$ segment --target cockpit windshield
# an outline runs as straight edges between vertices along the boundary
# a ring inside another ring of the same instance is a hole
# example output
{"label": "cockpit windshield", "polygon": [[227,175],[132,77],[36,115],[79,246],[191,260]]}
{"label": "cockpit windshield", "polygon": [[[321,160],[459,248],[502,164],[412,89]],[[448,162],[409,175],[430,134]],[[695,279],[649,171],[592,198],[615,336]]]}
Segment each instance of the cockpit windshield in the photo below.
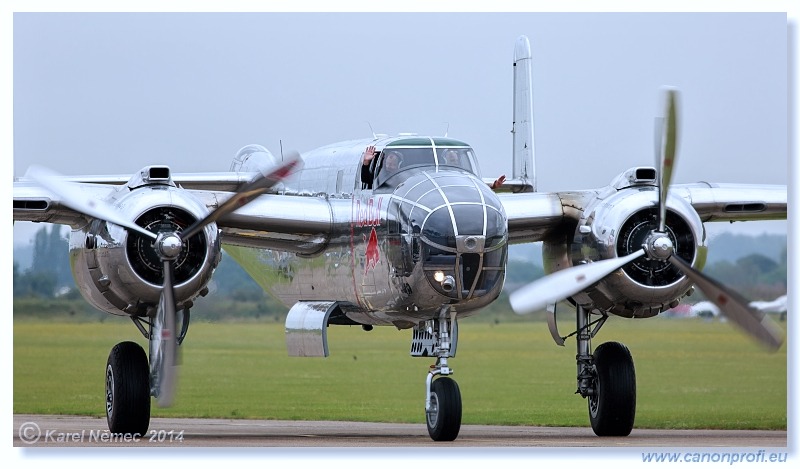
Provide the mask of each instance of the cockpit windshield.
{"label": "cockpit windshield", "polygon": [[450,166],[466,170],[472,173],[476,173],[473,167],[474,155],[471,148],[445,148],[443,149],[438,149],[438,164],[441,166]]}
{"label": "cockpit windshield", "polygon": [[411,168],[420,167],[448,169],[457,169],[464,170],[477,175],[477,165],[473,150],[467,146],[452,147],[412,146],[405,147],[401,146],[386,146],[378,158],[375,171],[375,187],[380,186],[396,174],[400,174]]}

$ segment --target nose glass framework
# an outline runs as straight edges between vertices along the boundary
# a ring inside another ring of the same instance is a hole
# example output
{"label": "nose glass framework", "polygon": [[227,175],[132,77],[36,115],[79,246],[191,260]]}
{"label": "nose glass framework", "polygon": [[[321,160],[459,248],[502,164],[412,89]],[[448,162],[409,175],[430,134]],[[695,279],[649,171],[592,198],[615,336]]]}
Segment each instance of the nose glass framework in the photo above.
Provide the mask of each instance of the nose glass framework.
{"label": "nose glass framework", "polygon": [[502,278],[507,254],[507,229],[506,218],[499,200],[479,179],[462,174],[445,174],[439,173],[424,173],[425,177],[413,184],[404,196],[409,205],[408,218],[413,219],[421,247],[420,258],[428,282],[441,295],[457,300],[463,300],[483,296],[492,290]]}

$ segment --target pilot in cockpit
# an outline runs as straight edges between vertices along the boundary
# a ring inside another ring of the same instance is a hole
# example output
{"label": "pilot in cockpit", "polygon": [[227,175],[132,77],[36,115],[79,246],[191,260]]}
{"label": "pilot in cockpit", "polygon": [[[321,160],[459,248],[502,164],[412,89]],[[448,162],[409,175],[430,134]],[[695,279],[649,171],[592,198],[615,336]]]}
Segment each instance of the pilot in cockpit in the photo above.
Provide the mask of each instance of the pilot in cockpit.
{"label": "pilot in cockpit", "polygon": [[[378,170],[371,163],[380,152],[375,150],[375,146],[368,146],[365,150],[362,156],[362,165],[361,172],[362,188],[372,188],[372,186],[375,174]],[[401,152],[394,150],[384,153],[379,171],[383,174],[383,181],[398,171],[403,163],[403,158]]]}
{"label": "pilot in cockpit", "polygon": [[461,159],[458,154],[455,150],[450,149],[445,152],[444,157],[444,164],[446,165],[459,167],[463,167],[461,163]]}
{"label": "pilot in cockpit", "polygon": [[384,176],[388,177],[398,171],[402,165],[403,159],[401,153],[397,151],[390,151],[384,155],[383,163],[381,169],[382,172],[387,171],[384,174]]}
{"label": "pilot in cockpit", "polygon": [[[464,155],[460,155],[458,151],[454,149],[449,149],[444,152],[442,160],[441,159],[443,165],[458,167],[464,169],[471,170],[471,166],[468,158]],[[506,179],[505,175],[501,175],[488,186],[493,190],[497,189],[502,186]]]}

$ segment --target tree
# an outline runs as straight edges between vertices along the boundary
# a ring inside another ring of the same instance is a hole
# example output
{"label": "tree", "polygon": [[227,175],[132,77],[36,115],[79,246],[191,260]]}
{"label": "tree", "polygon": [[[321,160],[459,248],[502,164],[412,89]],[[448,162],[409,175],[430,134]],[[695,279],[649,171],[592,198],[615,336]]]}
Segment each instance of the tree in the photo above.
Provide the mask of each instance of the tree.
{"label": "tree", "polygon": [[25,272],[20,272],[19,265],[14,261],[13,268],[13,293],[14,297],[41,297],[48,298],[52,297],[55,291],[56,285],[55,277],[52,272],[36,272],[31,269]]}
{"label": "tree", "polygon": [[766,283],[771,284],[779,284],[786,288],[787,286],[787,246],[785,243],[782,250],[782,254],[775,268],[771,272],[767,272],[762,276],[762,280]]}
{"label": "tree", "polygon": [[49,298],[54,296],[57,288],[65,286],[74,286],[71,274],[69,261],[68,242],[61,234],[61,225],[50,225],[50,230],[46,225],[37,231],[34,238],[33,259],[31,267],[25,272],[21,272],[18,264],[14,263],[13,291],[15,296],[26,297],[32,296]]}
{"label": "tree", "polygon": [[761,254],[751,254],[737,260],[737,265],[741,268],[748,272],[758,276],[774,271],[777,267],[778,263],[771,259]]}
{"label": "tree", "polygon": [[[779,262],[760,254],[751,254],[739,259],[734,263],[727,261],[716,262],[708,267],[705,272],[716,280],[732,288],[749,300],[770,300],[786,293],[786,255]],[[784,255],[787,249],[784,247]]]}
{"label": "tree", "polygon": [[506,269],[506,276],[504,289],[507,291],[513,291],[535,280],[544,276],[544,272],[542,267],[531,262],[511,259],[507,262]]}

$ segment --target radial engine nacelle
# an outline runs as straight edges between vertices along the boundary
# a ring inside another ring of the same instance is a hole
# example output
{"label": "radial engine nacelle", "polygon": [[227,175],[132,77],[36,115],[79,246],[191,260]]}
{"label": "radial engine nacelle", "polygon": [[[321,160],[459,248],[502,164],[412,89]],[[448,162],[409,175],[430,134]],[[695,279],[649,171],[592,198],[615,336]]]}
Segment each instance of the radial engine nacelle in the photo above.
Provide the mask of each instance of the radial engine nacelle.
{"label": "radial engine nacelle", "polygon": [[[639,167],[624,172],[607,188],[601,191],[596,198],[588,203],[578,223],[571,243],[544,242],[545,266],[547,273],[586,263],[622,257],[640,250],[648,243],[658,226],[658,191],[655,168]],[[678,304],[681,298],[691,291],[693,282],[671,263],[666,260],[643,256],[606,277],[594,286],[573,296],[572,299],[589,311],[596,310],[625,317],[651,317]],[[707,253],[705,229],[697,213],[685,199],[674,195],[668,195],[665,231],[674,248],[674,253],[698,270],[704,266]]]}
{"label": "radial engine nacelle", "polygon": [[[153,240],[109,222],[93,218],[88,224],[70,232],[70,255],[73,274],[84,298],[95,307],[112,314],[141,316],[149,314],[158,304],[163,285],[163,265],[155,249]],[[171,179],[169,168],[164,166],[150,166],[143,169],[110,197],[107,202],[140,226],[154,233],[174,232],[185,228],[208,214],[207,207],[187,191],[177,187]],[[182,242],[180,254],[174,264],[174,289],[176,309],[189,308],[196,297],[208,293],[207,285],[221,257],[218,228],[215,223],[209,223],[197,234]]]}

